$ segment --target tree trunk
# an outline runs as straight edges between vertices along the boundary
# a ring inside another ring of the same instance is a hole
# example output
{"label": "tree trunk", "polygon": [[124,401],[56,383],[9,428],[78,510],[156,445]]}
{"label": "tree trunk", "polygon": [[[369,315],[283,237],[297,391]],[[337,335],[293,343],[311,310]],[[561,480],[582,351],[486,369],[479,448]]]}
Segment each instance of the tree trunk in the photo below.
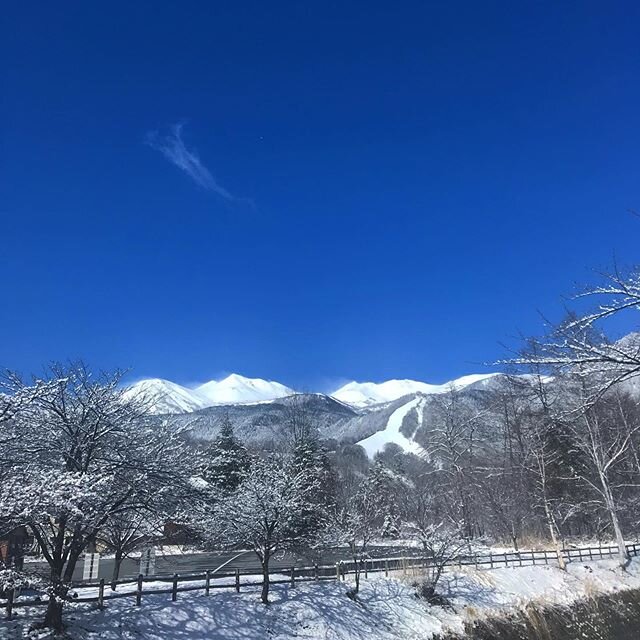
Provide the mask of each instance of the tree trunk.
{"label": "tree trunk", "polygon": [[77,545],[70,553],[63,573],[63,565],[57,564],[51,567],[51,583],[52,585],[44,621],[44,625],[60,633],[63,629],[63,623],[62,616],[64,603],[68,593],[68,585],[70,584],[77,561],[82,550],[81,546]]}
{"label": "tree trunk", "polygon": [[270,582],[269,569],[269,562],[270,558],[268,552],[266,552],[261,560],[262,567],[263,573],[263,580],[261,596],[261,600],[264,605],[269,603],[268,597],[269,593]]}
{"label": "tree trunk", "polygon": [[630,561],[630,557],[627,552],[617,513],[615,502],[607,479],[604,473],[600,472],[600,479],[607,509],[613,526],[616,542],[618,547],[619,563],[622,568],[626,569]]}
{"label": "tree trunk", "polygon": [[557,556],[559,568],[563,571],[566,571],[566,564],[559,538],[556,531],[555,519],[552,514],[547,500],[545,498],[544,503],[545,514],[552,542]]}
{"label": "tree trunk", "polygon": [[359,593],[360,579],[360,567],[359,565],[357,556],[353,556],[354,561],[354,565],[355,585],[355,594]]}
{"label": "tree trunk", "polygon": [[112,575],[111,586],[111,590],[114,591],[116,590],[116,583],[119,577],[120,570],[121,568],[121,564],[123,560],[122,553],[117,550],[114,557],[114,566]]}
{"label": "tree trunk", "polygon": [[44,626],[54,630],[56,632],[62,632],[63,630],[62,614],[63,606],[63,600],[59,600],[57,596],[53,593],[50,595],[44,620]]}
{"label": "tree trunk", "polygon": [[58,564],[51,567],[51,572],[50,576],[51,582],[51,588],[47,608],[44,619],[43,625],[57,632],[62,632],[63,628],[62,613],[67,590],[62,578],[62,573],[63,567]]}

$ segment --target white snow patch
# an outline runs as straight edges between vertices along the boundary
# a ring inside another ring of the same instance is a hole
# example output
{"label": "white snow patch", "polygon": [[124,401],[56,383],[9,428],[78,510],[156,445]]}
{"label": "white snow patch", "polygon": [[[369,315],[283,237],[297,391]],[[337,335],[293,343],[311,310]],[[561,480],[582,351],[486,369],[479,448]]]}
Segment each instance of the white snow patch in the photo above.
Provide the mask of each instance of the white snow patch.
{"label": "white snow patch", "polygon": [[420,455],[425,455],[425,450],[417,443],[403,435],[400,431],[405,416],[413,409],[419,407],[419,412],[425,399],[418,397],[403,405],[392,413],[387,422],[385,429],[377,432],[357,443],[364,448],[368,456],[372,459],[378,451],[382,451],[388,443],[394,443],[400,446],[405,452]]}

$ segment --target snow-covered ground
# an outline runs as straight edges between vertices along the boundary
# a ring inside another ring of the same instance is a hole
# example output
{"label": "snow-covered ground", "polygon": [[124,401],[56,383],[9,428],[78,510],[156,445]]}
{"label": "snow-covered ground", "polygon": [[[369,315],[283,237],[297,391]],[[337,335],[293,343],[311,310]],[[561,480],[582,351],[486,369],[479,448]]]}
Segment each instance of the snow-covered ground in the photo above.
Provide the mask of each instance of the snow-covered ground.
{"label": "snow-covered ground", "polygon": [[[231,589],[215,590],[207,597],[201,592],[178,593],[178,602],[172,603],[168,594],[144,596],[142,607],[135,607],[131,598],[113,600],[103,612],[88,605],[71,605],[67,611],[70,637],[85,640],[167,640],[283,640],[292,638],[320,640],[397,640],[426,639],[445,630],[461,632],[466,620],[498,614],[534,602],[538,604],[570,604],[577,599],[601,593],[633,588],[640,589],[640,560],[634,560],[626,572],[621,571],[613,559],[584,564],[572,563],[566,573],[552,566],[523,567],[488,570],[467,569],[445,574],[439,591],[449,598],[454,609],[433,606],[416,597],[411,583],[420,577],[399,573],[387,579],[378,574],[362,582],[361,593],[355,601],[346,595],[352,584],[334,581],[298,583],[295,588],[288,585],[273,585],[270,606],[266,607],[259,602],[259,587],[244,587],[239,595]],[[0,638],[24,638],[31,622],[40,616],[41,612],[20,610],[19,619],[0,627]]]}

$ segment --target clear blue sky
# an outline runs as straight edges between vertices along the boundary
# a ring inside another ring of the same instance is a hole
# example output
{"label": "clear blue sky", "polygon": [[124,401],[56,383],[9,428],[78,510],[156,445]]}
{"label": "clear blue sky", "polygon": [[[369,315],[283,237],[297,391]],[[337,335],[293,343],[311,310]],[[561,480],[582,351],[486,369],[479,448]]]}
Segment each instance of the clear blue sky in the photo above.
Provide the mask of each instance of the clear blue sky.
{"label": "clear blue sky", "polygon": [[616,256],[623,265],[636,261],[640,222],[626,211],[640,206],[640,5],[636,2],[239,2],[5,3],[0,28],[0,283],[0,364],[29,372],[51,359],[82,357],[99,368],[132,367],[135,376],[161,376],[181,382],[201,381],[232,371],[309,388],[342,378],[382,380],[393,376],[439,382],[475,370],[503,354],[500,344],[519,332],[539,332],[538,309],[552,316],[561,313],[561,295]]}

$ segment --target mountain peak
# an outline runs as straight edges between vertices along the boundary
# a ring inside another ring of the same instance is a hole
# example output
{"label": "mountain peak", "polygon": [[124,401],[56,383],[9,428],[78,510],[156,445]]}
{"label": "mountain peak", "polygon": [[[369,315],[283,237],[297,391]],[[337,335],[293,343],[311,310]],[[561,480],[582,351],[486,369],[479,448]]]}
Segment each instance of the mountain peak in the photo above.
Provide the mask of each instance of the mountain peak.
{"label": "mountain peak", "polygon": [[221,380],[212,380],[194,388],[189,388],[165,379],[157,378],[143,379],[130,386],[125,393],[125,397],[138,397],[148,404],[151,412],[158,414],[169,414],[188,413],[219,404],[240,404],[272,400],[294,394],[293,390],[277,382],[245,377],[238,374],[232,374]]}
{"label": "mountain peak", "polygon": [[254,378],[249,378],[234,373],[219,381],[213,380],[197,387],[195,391],[206,398],[210,405],[225,403],[243,403],[272,400],[295,393],[293,390],[277,382]]}
{"label": "mountain peak", "polygon": [[417,393],[430,394],[445,393],[453,388],[460,389],[501,374],[490,373],[488,374],[472,374],[438,385],[407,379],[393,379],[380,383],[351,381],[330,394],[335,398],[350,405],[362,407],[394,401],[404,396]]}

